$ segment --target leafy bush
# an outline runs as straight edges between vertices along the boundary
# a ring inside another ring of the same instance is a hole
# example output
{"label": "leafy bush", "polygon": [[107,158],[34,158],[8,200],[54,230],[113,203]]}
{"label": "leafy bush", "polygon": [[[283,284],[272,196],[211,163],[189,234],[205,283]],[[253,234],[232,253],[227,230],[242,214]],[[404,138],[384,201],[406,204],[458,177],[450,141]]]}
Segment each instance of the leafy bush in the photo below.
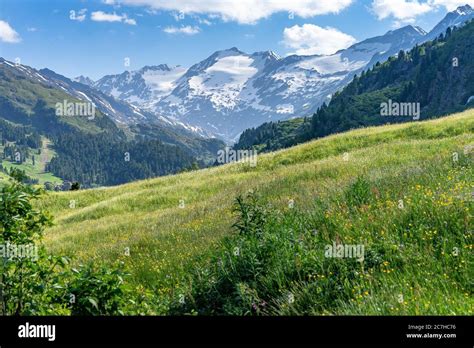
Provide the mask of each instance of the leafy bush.
{"label": "leafy bush", "polygon": [[[192,291],[187,295],[191,300],[185,303],[176,303],[171,313],[183,313],[247,315],[269,314],[282,311],[286,308],[300,306],[299,314],[309,313],[310,309],[317,306],[319,310],[330,307],[332,302],[348,298],[348,294],[341,292],[344,283],[353,278],[360,267],[356,262],[344,264],[323,257],[324,246],[323,241],[315,230],[314,220],[303,214],[295,212],[280,212],[267,206],[252,192],[245,197],[237,197],[235,207],[238,218],[234,225],[239,231],[238,235],[227,239],[224,243],[223,250],[213,260],[210,269],[198,270],[192,281]],[[318,299],[302,304],[303,297],[295,298],[295,293],[300,287],[314,286],[317,280]],[[329,277],[330,273],[338,276]]]}
{"label": "leafy bush", "polygon": [[122,286],[125,273],[119,268],[111,270],[103,266],[97,270],[91,265],[82,265],[78,268],[73,268],[72,270],[74,277],[68,285],[71,313],[73,315],[112,315],[123,314],[120,308],[123,302],[125,291]]}
{"label": "leafy bush", "polygon": [[22,183],[23,177],[22,172],[11,172],[13,178],[12,183],[1,188],[0,203],[0,244],[1,248],[0,275],[0,315],[15,315],[88,314],[92,315],[119,314],[124,301],[123,277],[122,270],[110,270],[105,267],[96,272],[91,265],[82,266],[77,269],[70,269],[70,259],[63,257],[49,255],[41,243],[44,229],[52,224],[52,217],[46,212],[35,209],[32,202],[40,197],[43,191]]}

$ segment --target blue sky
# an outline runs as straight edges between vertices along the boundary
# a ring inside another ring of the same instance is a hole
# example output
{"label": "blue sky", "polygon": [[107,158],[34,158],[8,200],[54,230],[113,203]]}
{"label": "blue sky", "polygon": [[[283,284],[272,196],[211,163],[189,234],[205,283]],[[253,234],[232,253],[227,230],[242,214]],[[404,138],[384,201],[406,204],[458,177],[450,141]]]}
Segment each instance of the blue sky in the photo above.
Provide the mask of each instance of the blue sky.
{"label": "blue sky", "polygon": [[[272,50],[283,56],[291,53],[308,54],[327,54],[367,38],[384,34],[389,30],[409,24],[418,25],[428,31],[450,10],[467,2],[474,5],[470,0],[293,0],[77,0],[1,0],[0,5],[0,56],[12,61],[19,57],[22,63],[37,68],[47,67],[69,77],[84,75],[96,79],[106,75],[163,63],[188,67],[206,58],[217,50],[236,47],[245,52]],[[130,62],[130,66],[125,66],[126,57]]]}

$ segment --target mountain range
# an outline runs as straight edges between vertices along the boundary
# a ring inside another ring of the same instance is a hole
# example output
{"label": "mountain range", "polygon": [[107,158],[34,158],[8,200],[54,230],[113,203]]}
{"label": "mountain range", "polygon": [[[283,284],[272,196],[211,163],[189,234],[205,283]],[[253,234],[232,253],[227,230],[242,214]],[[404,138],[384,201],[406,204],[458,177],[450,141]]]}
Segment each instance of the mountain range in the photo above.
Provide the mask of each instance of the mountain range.
{"label": "mountain range", "polygon": [[[226,50],[216,52],[206,59],[186,69],[180,66],[170,66],[166,64],[145,67],[136,71],[126,71],[118,75],[107,75],[95,82],[82,76],[76,79],[107,94],[153,113],[156,118],[163,118],[176,123],[193,126],[231,143],[237,140],[242,131],[269,121],[283,120],[312,114],[324,103],[328,102],[335,92],[347,85],[355,75],[403,50],[408,50],[419,44],[433,39],[444,33],[448,27],[459,26],[474,17],[474,11],[468,4],[450,13],[428,33],[419,27],[410,25],[355,44],[348,48],[329,55],[317,55],[307,56],[291,55],[283,58],[270,51],[247,54],[234,47]],[[135,119],[119,119],[123,122],[135,122]]]}
{"label": "mountain range", "polygon": [[319,110],[310,117],[296,118],[284,121],[264,123],[258,127],[249,129],[243,132],[238,143],[234,144],[234,149],[256,149],[260,152],[265,151],[273,151],[300,143],[357,128],[383,125],[389,123],[412,122],[440,117],[474,107],[474,29],[474,20],[465,25],[447,30],[445,34],[423,44],[415,46],[412,50],[400,53],[358,75],[345,87],[334,96],[329,104],[322,105]]}
{"label": "mountain range", "polygon": [[[50,163],[42,159],[44,169],[65,180],[78,181],[87,186],[116,184],[213,164],[218,151],[224,147],[224,142],[233,143],[241,136],[239,147],[251,147],[265,141],[266,150],[288,146],[301,140],[295,133],[304,135],[302,140],[381,121],[377,118],[371,119],[376,103],[365,103],[389,96],[411,95],[426,102],[423,106],[424,115],[437,115],[444,110],[459,110],[474,97],[469,79],[454,79],[446,93],[440,92],[438,74],[448,75],[442,64],[453,57],[436,57],[441,53],[456,54],[463,66],[458,70],[470,78],[470,51],[463,50],[463,42],[459,40],[451,51],[432,49],[430,44],[445,45],[444,40],[438,38],[446,27],[459,26],[474,17],[472,7],[464,6],[449,14],[429,34],[416,26],[407,26],[361,42],[331,55],[297,56],[280,57],[271,50],[247,54],[234,47],[214,54],[189,68],[165,65],[147,66],[139,70],[105,77],[95,82],[83,75],[72,80],[49,69],[37,69],[0,58],[0,125],[7,142],[2,144],[4,162],[16,151],[24,152],[24,163],[35,163],[31,153],[42,150],[41,144],[51,144],[56,152]],[[94,118],[58,116],[56,104],[66,102],[80,104],[86,102],[95,106],[97,113]],[[391,63],[414,46],[417,63]],[[305,120],[330,101],[340,109],[332,106],[324,116],[313,117],[313,127]],[[354,83],[371,68],[384,69],[389,62],[388,72],[373,73]],[[291,120],[280,127],[276,130],[272,121]],[[125,153],[133,154],[131,162],[123,160]],[[351,87],[339,97],[340,93],[346,86]],[[415,95],[413,87],[420,92],[424,95]],[[419,73],[423,61],[423,71],[432,73]],[[436,39],[425,44],[430,36]],[[438,72],[431,70],[439,64]],[[421,58],[429,52],[429,59]]]}
{"label": "mountain range", "polygon": [[[85,84],[77,82],[47,69],[37,70],[26,65],[13,63],[0,57],[0,172],[13,164],[20,165],[31,174],[31,181],[38,179],[49,182],[48,172],[63,180],[80,182],[83,187],[116,184],[144,178],[173,173],[193,167],[207,165],[214,162],[216,154],[225,144],[216,138],[202,137],[197,127],[189,127],[179,122],[155,115],[136,106],[117,99]],[[94,105],[94,113],[90,115],[58,113],[58,105]],[[49,156],[38,156],[44,152],[51,152],[54,148],[54,153]],[[17,161],[14,154],[20,154]],[[129,156],[131,160],[123,160]],[[41,162],[41,167],[36,166]]]}

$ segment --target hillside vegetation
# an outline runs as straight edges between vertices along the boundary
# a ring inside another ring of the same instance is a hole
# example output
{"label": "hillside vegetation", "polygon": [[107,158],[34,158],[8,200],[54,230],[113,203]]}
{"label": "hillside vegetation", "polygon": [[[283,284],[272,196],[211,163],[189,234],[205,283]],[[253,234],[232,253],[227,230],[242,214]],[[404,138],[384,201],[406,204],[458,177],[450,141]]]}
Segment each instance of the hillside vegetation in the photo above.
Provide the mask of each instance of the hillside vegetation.
{"label": "hillside vegetation", "polygon": [[[4,175],[0,177],[7,178],[10,170],[15,169],[23,171],[26,176],[29,183],[32,184],[41,184],[50,183],[53,185],[60,185],[63,181],[59,178],[46,171],[46,167],[55,154],[54,150],[51,147],[51,142],[46,137],[39,137],[39,144],[30,147],[25,145],[21,145],[17,142],[10,142],[4,141],[4,145],[0,145],[0,172]],[[21,154],[19,162],[15,158],[15,154]],[[0,179],[0,186],[2,182]]]}
{"label": "hillside vegetation", "polygon": [[[53,214],[56,225],[46,231],[46,245],[51,251],[73,255],[80,260],[92,260],[99,265],[123,260],[130,275],[127,281],[146,304],[141,310],[147,314],[362,314],[470,314],[473,308],[472,263],[473,236],[472,231],[473,153],[474,109],[462,113],[435,120],[361,129],[324,138],[288,149],[259,156],[257,167],[250,167],[248,163],[238,163],[106,188],[49,194],[38,204]],[[365,245],[364,261],[325,257],[325,247],[334,243]]]}

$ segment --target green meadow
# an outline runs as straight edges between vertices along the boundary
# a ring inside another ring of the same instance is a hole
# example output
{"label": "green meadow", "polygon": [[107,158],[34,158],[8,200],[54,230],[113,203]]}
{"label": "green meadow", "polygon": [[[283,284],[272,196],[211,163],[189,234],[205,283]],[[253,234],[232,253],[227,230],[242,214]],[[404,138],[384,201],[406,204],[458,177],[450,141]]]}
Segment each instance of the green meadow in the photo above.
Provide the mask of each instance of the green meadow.
{"label": "green meadow", "polygon": [[[474,109],[462,113],[434,120],[360,129],[327,137],[277,152],[259,155],[257,165],[253,168],[247,163],[236,163],[112,187],[70,192],[48,193],[37,205],[53,214],[55,225],[47,230],[44,241],[48,249],[55,253],[73,256],[76,263],[91,261],[110,265],[122,260],[129,275],[125,281],[145,303],[138,312],[145,314],[325,315],[338,314],[400,315],[407,314],[459,315],[473,313],[473,228],[472,223],[474,180],[472,161],[474,150],[468,146],[474,144]],[[325,256],[325,247],[334,243],[364,246],[365,256],[363,262],[351,258],[329,258]],[[244,202],[237,211],[235,201],[240,195]]]}
{"label": "green meadow", "polygon": [[[20,164],[7,160],[2,160],[1,163],[5,170],[11,170],[11,168],[15,168],[24,171],[27,176],[33,179],[37,179],[39,184],[43,184],[47,182],[58,184],[62,183],[62,180],[51,173],[46,171],[46,164],[55,156],[55,152],[52,148],[50,140],[44,137],[43,136],[42,141],[41,153],[39,155],[37,149],[30,149],[31,153],[30,157],[25,162]],[[7,176],[6,174],[0,172],[0,184]],[[35,156],[35,161],[34,165],[31,156]],[[3,148],[0,144],[0,151],[3,152]]]}

